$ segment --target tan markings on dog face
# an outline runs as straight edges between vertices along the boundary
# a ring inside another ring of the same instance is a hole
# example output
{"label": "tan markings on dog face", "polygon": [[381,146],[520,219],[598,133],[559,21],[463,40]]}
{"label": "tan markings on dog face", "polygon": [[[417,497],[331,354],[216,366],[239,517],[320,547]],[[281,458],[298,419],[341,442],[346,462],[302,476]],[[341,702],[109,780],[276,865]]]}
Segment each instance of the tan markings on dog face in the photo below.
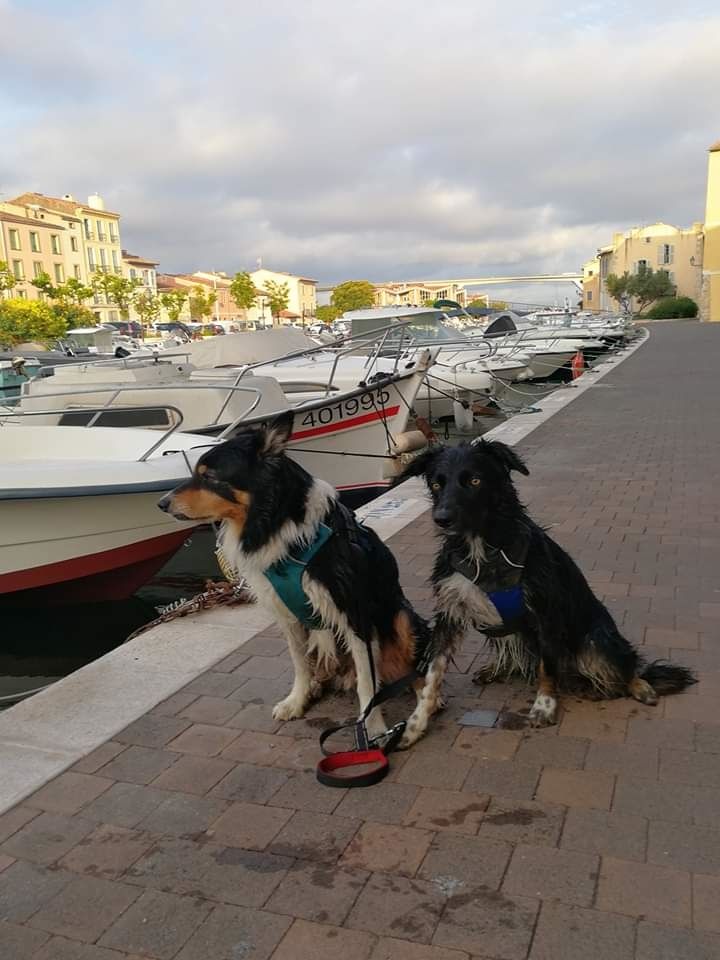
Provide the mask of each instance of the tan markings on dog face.
{"label": "tan markings on dog face", "polygon": [[415,636],[409,616],[405,611],[400,611],[395,617],[393,625],[394,635],[391,642],[381,647],[380,673],[383,682],[391,682],[405,675],[412,669],[415,659]]}
{"label": "tan markings on dog face", "polygon": [[233,524],[239,537],[244,528],[251,499],[250,494],[244,491],[232,491],[236,502],[231,502],[207,489],[190,487],[174,495],[171,504],[171,513],[181,514],[191,519],[211,520],[217,522],[225,520]]}

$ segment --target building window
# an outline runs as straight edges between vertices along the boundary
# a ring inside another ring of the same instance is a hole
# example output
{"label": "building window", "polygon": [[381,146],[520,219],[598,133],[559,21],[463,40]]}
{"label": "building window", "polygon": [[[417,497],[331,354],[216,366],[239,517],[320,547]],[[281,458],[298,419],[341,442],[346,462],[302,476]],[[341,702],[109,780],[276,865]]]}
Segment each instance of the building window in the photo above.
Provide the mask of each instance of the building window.
{"label": "building window", "polygon": [[111,243],[119,243],[119,236],[116,225],[112,222],[109,226],[109,235]]}
{"label": "building window", "polygon": [[674,257],[674,246],[670,244],[663,244],[659,246],[658,255],[658,262],[662,265],[668,265],[673,263]]}
{"label": "building window", "polygon": [[93,233],[90,219],[85,218],[83,222],[84,222],[84,226],[85,234],[86,239],[93,239]]}
{"label": "building window", "polygon": [[13,275],[16,280],[20,280],[24,279],[24,268],[23,261],[19,260],[13,260],[12,265],[12,269]]}
{"label": "building window", "polygon": [[641,259],[636,262],[635,267],[635,272],[639,273],[647,270],[649,265],[647,259]]}
{"label": "building window", "polygon": [[9,245],[11,250],[19,251],[21,248],[19,231],[16,229],[9,229]]}
{"label": "building window", "polygon": [[62,264],[55,264],[54,269],[55,279],[57,283],[63,283],[65,279],[64,268]]}
{"label": "building window", "polygon": [[109,318],[108,318],[110,322],[118,322],[119,317],[118,316],[118,311],[114,310],[110,310],[109,313]]}
{"label": "building window", "polygon": [[42,262],[35,261],[33,264],[33,274],[34,278],[38,278],[44,271]]}
{"label": "building window", "polygon": [[61,248],[60,239],[59,235],[51,234],[51,249],[53,254],[57,255],[61,255]]}
{"label": "building window", "polygon": [[32,252],[41,252],[40,242],[40,238],[38,232],[30,232],[30,244]]}
{"label": "building window", "polygon": [[74,271],[74,275],[75,279],[80,280],[82,279],[81,274],[81,268],[79,264],[75,264],[73,269]]}
{"label": "building window", "polygon": [[15,296],[21,299],[27,299],[27,291],[23,289],[22,289],[15,291]]}
{"label": "building window", "polygon": [[114,249],[111,252],[113,267],[116,273],[120,272],[120,268],[118,256],[118,251]]}
{"label": "building window", "polygon": [[79,248],[78,243],[78,238],[74,236],[70,238],[70,240],[71,248],[72,252],[78,252]]}
{"label": "building window", "polygon": [[145,285],[149,285],[150,281],[149,280],[149,271],[147,270],[143,270],[143,280],[145,284]]}
{"label": "building window", "polygon": [[91,272],[94,272],[96,268],[95,265],[95,252],[93,248],[88,248],[88,261],[89,267]]}
{"label": "building window", "polygon": [[106,237],[105,226],[103,222],[99,220],[96,220],[97,236],[99,241],[105,241]]}
{"label": "building window", "polygon": [[107,266],[107,257],[106,250],[102,247],[99,251],[100,258],[100,262],[103,272]]}
{"label": "building window", "polygon": [[136,277],[136,272],[135,268],[130,268],[129,272],[130,278],[131,279],[135,279]]}
{"label": "building window", "polygon": [[589,290],[587,292],[587,298],[588,302],[593,300],[593,291]]}

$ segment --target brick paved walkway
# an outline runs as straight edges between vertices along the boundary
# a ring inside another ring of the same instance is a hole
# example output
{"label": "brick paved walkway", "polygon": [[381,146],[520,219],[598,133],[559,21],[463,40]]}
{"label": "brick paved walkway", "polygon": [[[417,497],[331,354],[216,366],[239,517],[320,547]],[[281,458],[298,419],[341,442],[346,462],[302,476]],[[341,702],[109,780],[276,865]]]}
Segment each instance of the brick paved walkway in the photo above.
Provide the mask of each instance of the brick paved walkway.
{"label": "brick paved walkway", "polygon": [[[467,707],[525,709],[532,695],[520,686],[473,687],[468,676],[479,658],[480,638],[471,638],[448,681],[450,705],[425,741],[393,759],[390,779],[369,790],[332,790],[316,785],[317,733],[325,718],[352,713],[349,699],[323,702],[305,722],[273,723],[269,706],[289,688],[289,661],[277,632],[258,637],[0,819],[0,956],[6,960],[117,960],[146,957],[162,960],[511,960],[671,960],[720,958],[720,450],[716,412],[720,328],[673,323],[655,327],[648,345],[530,437],[521,447],[533,470],[521,489],[535,515],[576,555],[630,637],[651,655],[672,656],[700,671],[700,684],[652,709],[628,700],[597,704],[566,699],[560,725],[546,731],[461,729],[456,720]],[[425,610],[430,596],[424,583],[434,546],[428,517],[392,539],[409,595]]]}

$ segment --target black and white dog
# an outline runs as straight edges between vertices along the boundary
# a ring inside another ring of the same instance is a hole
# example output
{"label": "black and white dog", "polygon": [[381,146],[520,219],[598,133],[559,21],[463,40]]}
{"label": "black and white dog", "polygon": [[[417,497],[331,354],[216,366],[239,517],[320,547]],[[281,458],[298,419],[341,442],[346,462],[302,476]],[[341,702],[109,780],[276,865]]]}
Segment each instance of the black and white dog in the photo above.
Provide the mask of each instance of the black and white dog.
{"label": "black and white dog", "polygon": [[[320,680],[332,677],[355,683],[362,712],[374,694],[369,655],[371,649],[377,682],[390,683],[421,667],[426,679],[416,681],[417,706],[407,726],[401,746],[408,746],[424,733],[430,716],[440,707],[439,693],[445,662],[430,663],[430,631],[427,623],[414,611],[402,592],[395,558],[374,532],[358,523],[354,515],[338,502],[334,488],[310,475],[284,452],[292,431],[293,417],[288,413],[265,428],[246,428],[229,441],[208,450],[199,460],[192,477],[160,501],[159,507],[178,518],[221,523],[220,544],[225,557],[244,579],[258,600],[275,616],[287,639],[295,673],[291,693],[274,707],[273,716],[280,721],[302,717],[312,699],[321,694]],[[371,713],[366,724],[371,737],[386,732],[381,710],[377,706]]]}
{"label": "black and white dog", "polygon": [[657,704],[658,694],[677,692],[696,681],[692,673],[682,666],[658,661],[646,665],[633,646],[621,635],[609,611],[593,593],[581,571],[566,552],[531,519],[520,501],[510,475],[513,470],[528,476],[529,471],[518,455],[504,443],[481,441],[452,448],[432,448],[409,463],[401,478],[423,475],[432,494],[432,516],[443,537],[432,575],[436,606],[433,646],[442,651],[456,650],[470,625],[485,633],[495,650],[495,661],[477,673],[474,681],[485,683],[518,675],[539,686],[529,717],[531,725],[550,725],[556,721],[558,687],[608,698],[629,695],[645,704]]}

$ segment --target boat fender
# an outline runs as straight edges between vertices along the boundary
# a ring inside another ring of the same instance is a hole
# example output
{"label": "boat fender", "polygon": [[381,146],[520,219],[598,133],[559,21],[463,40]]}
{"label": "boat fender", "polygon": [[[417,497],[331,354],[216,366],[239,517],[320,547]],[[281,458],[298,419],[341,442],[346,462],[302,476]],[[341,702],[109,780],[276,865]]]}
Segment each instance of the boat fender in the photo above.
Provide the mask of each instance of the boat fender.
{"label": "boat fender", "polygon": [[571,362],[572,374],[572,378],[575,379],[579,378],[583,373],[585,369],[585,362],[583,353],[581,349],[578,349]]}
{"label": "boat fender", "polygon": [[466,402],[455,400],[453,403],[453,411],[455,426],[460,431],[467,432],[473,429],[473,412],[470,405]]}
{"label": "boat fender", "polygon": [[397,435],[394,439],[392,446],[393,452],[399,454],[413,452],[424,448],[427,444],[427,439],[421,430],[411,430]]}

